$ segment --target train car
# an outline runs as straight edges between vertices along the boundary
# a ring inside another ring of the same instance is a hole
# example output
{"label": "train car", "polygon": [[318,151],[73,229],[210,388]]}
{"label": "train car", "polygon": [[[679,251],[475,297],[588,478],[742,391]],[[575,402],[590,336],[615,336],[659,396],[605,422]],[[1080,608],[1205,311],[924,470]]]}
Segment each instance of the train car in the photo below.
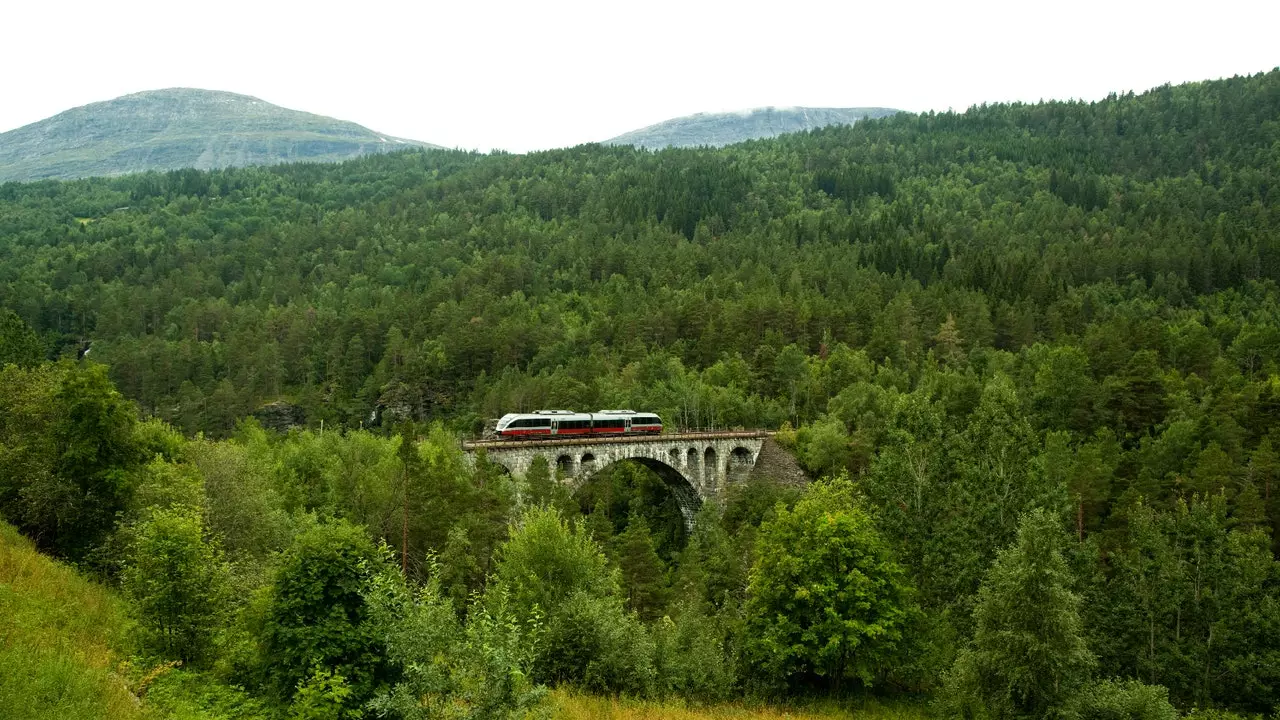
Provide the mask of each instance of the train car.
{"label": "train car", "polygon": [[534,439],[554,437],[635,435],[640,434],[661,434],[663,425],[657,414],[627,410],[604,410],[594,413],[578,413],[566,410],[540,410],[532,413],[513,413],[505,415],[496,423],[495,432],[498,437],[506,439]]}
{"label": "train car", "polygon": [[657,434],[662,432],[662,424],[659,416],[653,413],[639,412],[631,410],[602,410],[596,413],[592,413],[593,423],[593,434]]}

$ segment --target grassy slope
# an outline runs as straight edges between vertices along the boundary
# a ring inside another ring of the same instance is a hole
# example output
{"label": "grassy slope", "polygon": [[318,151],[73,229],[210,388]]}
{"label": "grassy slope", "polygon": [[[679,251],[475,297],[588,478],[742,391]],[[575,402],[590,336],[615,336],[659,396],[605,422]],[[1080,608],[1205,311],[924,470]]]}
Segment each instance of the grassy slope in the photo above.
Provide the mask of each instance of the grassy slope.
{"label": "grassy slope", "polygon": [[30,542],[5,523],[0,523],[0,717],[9,720],[45,720],[51,718],[142,718],[144,712],[122,678],[114,672],[127,639],[130,625],[122,602],[105,589],[77,575],[74,571],[37,552]]}

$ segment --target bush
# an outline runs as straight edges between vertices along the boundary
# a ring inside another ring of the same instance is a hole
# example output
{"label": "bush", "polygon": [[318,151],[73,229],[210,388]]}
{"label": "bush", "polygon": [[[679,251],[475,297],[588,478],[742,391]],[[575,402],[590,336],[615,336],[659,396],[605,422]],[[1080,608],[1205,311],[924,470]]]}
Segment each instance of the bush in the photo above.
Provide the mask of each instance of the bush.
{"label": "bush", "polygon": [[595,596],[580,591],[571,596],[548,616],[544,630],[539,639],[534,667],[535,678],[548,684],[569,683],[588,691],[645,695],[653,693],[656,674],[653,663],[654,647],[644,627],[634,614],[626,612],[617,596]]}
{"label": "bush", "polygon": [[618,578],[608,567],[604,553],[579,523],[571,527],[554,509],[537,507],[528,510],[512,528],[507,542],[501,546],[493,585],[508,595],[513,613],[519,618],[530,619],[541,613],[550,613],[571,595],[580,592],[597,597],[618,595]]}
{"label": "bush", "polygon": [[1169,701],[1167,689],[1161,686],[1148,685],[1135,681],[1104,680],[1083,688],[1072,697],[1061,712],[1062,720],[1176,720],[1179,714]]}
{"label": "bush", "polygon": [[267,686],[282,700],[290,700],[298,688],[314,678],[316,666],[340,674],[351,690],[348,706],[355,707],[369,698],[377,684],[387,678],[387,668],[382,629],[374,619],[365,598],[377,577],[390,571],[386,559],[359,528],[342,521],[317,525],[299,534],[282,559],[271,584],[260,640],[260,661]]}
{"label": "bush", "polygon": [[290,720],[359,720],[364,716],[360,709],[352,707],[352,691],[341,674],[317,667],[306,681],[299,684],[290,709]]}
{"label": "bush", "polygon": [[708,616],[695,606],[681,607],[674,619],[668,616],[661,619],[653,628],[658,689],[660,693],[676,695],[699,702],[712,703],[726,701],[737,687],[736,652],[722,623]]}
{"label": "bush", "polygon": [[521,626],[525,644],[536,645],[532,668],[538,682],[575,684],[589,690],[645,694],[653,690],[653,644],[639,620],[623,608],[617,573],[608,567],[605,556],[581,522],[571,526],[552,508],[541,507],[529,509],[511,530],[509,540],[500,548],[495,577],[487,589],[483,606],[496,616],[499,607]]}
{"label": "bush", "polygon": [[509,612],[504,597],[491,598],[492,608],[482,605],[472,608],[466,627],[459,623],[450,600],[442,594],[435,579],[412,597],[399,582],[378,582],[369,599],[387,632],[385,640],[388,658],[399,670],[402,678],[388,691],[382,693],[369,704],[378,717],[389,715],[411,720],[445,717],[472,720],[498,720],[524,717],[541,702],[546,689],[530,682],[531,653],[521,629]]}

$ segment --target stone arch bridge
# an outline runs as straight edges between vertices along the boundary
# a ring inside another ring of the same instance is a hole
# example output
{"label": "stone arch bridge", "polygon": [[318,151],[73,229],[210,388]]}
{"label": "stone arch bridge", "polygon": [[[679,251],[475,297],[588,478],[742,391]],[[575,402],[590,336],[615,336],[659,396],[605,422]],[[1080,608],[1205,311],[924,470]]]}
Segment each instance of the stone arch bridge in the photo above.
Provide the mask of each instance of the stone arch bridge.
{"label": "stone arch bridge", "polygon": [[616,462],[633,460],[654,471],[672,489],[688,524],[703,501],[720,496],[729,485],[746,480],[759,467],[763,456],[773,464],[780,464],[784,481],[804,481],[794,460],[772,441],[772,433],[761,431],[722,431],[663,434],[651,436],[606,437],[527,440],[491,440],[463,443],[463,450],[471,463],[482,450],[489,461],[505,467],[513,476],[525,476],[535,457],[543,457],[552,471],[557,473],[575,490],[595,473]]}

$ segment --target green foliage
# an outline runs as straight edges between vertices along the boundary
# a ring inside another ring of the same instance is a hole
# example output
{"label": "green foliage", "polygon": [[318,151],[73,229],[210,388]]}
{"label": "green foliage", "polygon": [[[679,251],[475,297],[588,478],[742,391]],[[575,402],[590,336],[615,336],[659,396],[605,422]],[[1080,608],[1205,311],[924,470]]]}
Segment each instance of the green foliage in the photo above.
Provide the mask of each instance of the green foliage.
{"label": "green foliage", "polygon": [[684,513],[676,494],[664,479],[651,469],[637,462],[614,463],[597,473],[576,490],[568,511],[590,514],[593,535],[612,555],[616,555],[622,537],[634,523],[641,522],[645,525],[644,533],[651,537],[654,550],[664,563],[669,562],[686,544],[688,535]]}
{"label": "green foliage", "polygon": [[737,628],[725,620],[723,615],[714,616],[704,613],[694,602],[680,606],[670,616],[665,616],[653,626],[656,671],[659,693],[665,695],[669,694],[705,703],[722,702],[729,699],[738,687],[738,656],[733,634]]}
{"label": "green foliage", "polygon": [[387,571],[386,557],[374,546],[362,529],[341,521],[316,524],[300,533],[281,559],[270,584],[269,603],[262,624],[260,668],[267,685],[278,698],[287,700],[314,678],[317,667],[341,677],[343,687],[350,690],[346,707],[355,708],[368,699],[388,671],[380,626],[375,622],[365,597],[378,576]]}
{"label": "green foliage", "polygon": [[84,559],[97,548],[116,523],[117,514],[125,509],[133,490],[132,470],[144,459],[137,432],[136,409],[115,390],[102,366],[64,363],[25,370],[11,365],[0,371],[0,412],[6,418],[0,426],[0,506],[5,517],[19,526],[43,548],[73,559]]}
{"label": "green foliage", "polygon": [[218,538],[229,557],[243,564],[251,559],[264,562],[270,554],[287,548],[294,533],[294,523],[286,510],[284,496],[274,478],[271,467],[274,457],[265,435],[255,428],[240,443],[217,443],[199,438],[187,444],[185,454],[203,479],[204,497],[204,512],[210,534]]}
{"label": "green foliage", "polygon": [[1096,646],[1105,664],[1150,682],[1167,686],[1174,700],[1185,705],[1225,704],[1256,712],[1267,712],[1279,699],[1280,680],[1273,665],[1280,656],[1280,626],[1276,614],[1280,601],[1269,588],[1277,576],[1277,564],[1268,549],[1268,538],[1259,529],[1231,529],[1224,496],[1218,495],[1178,502],[1165,511],[1141,503],[1128,510],[1128,539],[1113,558],[1114,572],[1100,602],[1091,603],[1090,618]]}
{"label": "green foliage", "polygon": [[214,633],[221,623],[219,616],[225,602],[227,571],[216,549],[205,540],[203,526],[198,513],[189,508],[177,508],[172,510],[158,509],[136,527],[134,542],[122,576],[123,585],[139,612],[146,649],[163,657],[189,663],[198,663],[208,658]]}
{"label": "green foliage", "polygon": [[570,490],[556,475],[560,472],[553,472],[545,458],[537,455],[532,462],[525,478],[525,484],[528,492],[527,503],[534,505],[545,505],[555,508],[565,515],[576,510]]}
{"label": "green foliage", "polygon": [[365,715],[360,709],[352,707],[354,701],[352,689],[348,685],[342,675],[318,666],[310,677],[300,683],[294,695],[289,714],[289,720],[359,720]]}
{"label": "green foliage", "polygon": [[374,713],[412,720],[439,718],[486,720],[527,717],[541,704],[546,689],[531,682],[532,649],[536,646],[537,626],[527,633],[511,613],[504,597],[498,596],[472,610],[464,627],[434,578],[414,593],[398,583],[382,580],[374,585],[368,598],[382,626],[387,628],[386,644],[388,659],[400,669],[401,677],[390,690],[382,692],[369,704]]}
{"label": "green foliage", "polygon": [[791,511],[779,506],[776,517],[762,524],[747,594],[746,617],[747,653],[767,683],[797,685],[816,675],[838,688],[844,678],[854,678],[869,686],[893,657],[912,609],[911,591],[903,570],[896,561],[845,477],[813,486]]}
{"label": "green foliage", "polygon": [[22,367],[30,367],[44,360],[45,353],[43,345],[33,330],[18,316],[9,309],[0,307],[0,368],[11,363]]}
{"label": "green foliage", "polygon": [[657,619],[665,608],[667,599],[667,585],[666,570],[662,561],[657,554],[647,524],[642,517],[635,517],[629,523],[626,530],[614,539],[618,567],[620,571],[622,591],[627,607],[637,613],[642,620],[649,621]]}
{"label": "green foliage", "polygon": [[536,617],[554,613],[567,598],[579,592],[591,597],[613,597],[619,592],[617,574],[608,568],[606,559],[600,547],[589,537],[581,523],[572,526],[553,509],[536,507],[527,509],[512,528],[509,539],[500,548],[492,586],[500,595],[508,596],[512,611],[521,621],[530,622]]}
{"label": "green foliage", "polygon": [[1134,681],[1106,680],[1082,687],[1065,705],[1059,715],[1065,720],[1176,720],[1180,715],[1168,700],[1168,692],[1164,687],[1147,685]]}
{"label": "green foliage", "polygon": [[[720,609],[740,603],[745,591],[747,570],[740,550],[721,521],[722,511],[715,503],[705,503],[695,517],[688,544],[679,556],[673,579],[673,589],[689,603],[706,603],[710,608]],[[739,533],[739,541],[744,542],[755,536],[751,533]]]}
{"label": "green foliage", "polygon": [[550,685],[567,683],[591,692],[622,693],[643,696],[655,691],[654,645],[645,628],[635,615],[624,610],[622,602],[615,596],[597,596],[581,590],[570,595],[548,613],[537,642],[537,655],[533,668],[535,678]]}
{"label": "green foliage", "polygon": [[500,602],[525,631],[527,640],[537,630],[533,675],[539,682],[577,684],[586,689],[646,693],[653,688],[652,642],[637,618],[624,610],[617,571],[609,568],[603,551],[591,538],[581,522],[571,527],[553,508],[537,507],[526,510],[499,552],[494,578],[486,589],[485,606],[489,608]]}
{"label": "green foliage", "polygon": [[1096,663],[1084,640],[1079,596],[1072,591],[1073,580],[1063,553],[1066,539],[1057,521],[1048,513],[1038,509],[1022,517],[1014,544],[1001,551],[982,583],[974,613],[975,633],[969,646],[961,652],[949,676],[942,700],[952,716],[1003,718],[1044,718],[1059,709],[1088,678]]}
{"label": "green foliage", "polygon": [[271,717],[274,708],[260,698],[250,695],[244,688],[228,685],[215,674],[208,672],[194,672],[187,668],[170,668],[150,681],[145,690],[145,704],[150,714],[174,720],[265,720]]}

